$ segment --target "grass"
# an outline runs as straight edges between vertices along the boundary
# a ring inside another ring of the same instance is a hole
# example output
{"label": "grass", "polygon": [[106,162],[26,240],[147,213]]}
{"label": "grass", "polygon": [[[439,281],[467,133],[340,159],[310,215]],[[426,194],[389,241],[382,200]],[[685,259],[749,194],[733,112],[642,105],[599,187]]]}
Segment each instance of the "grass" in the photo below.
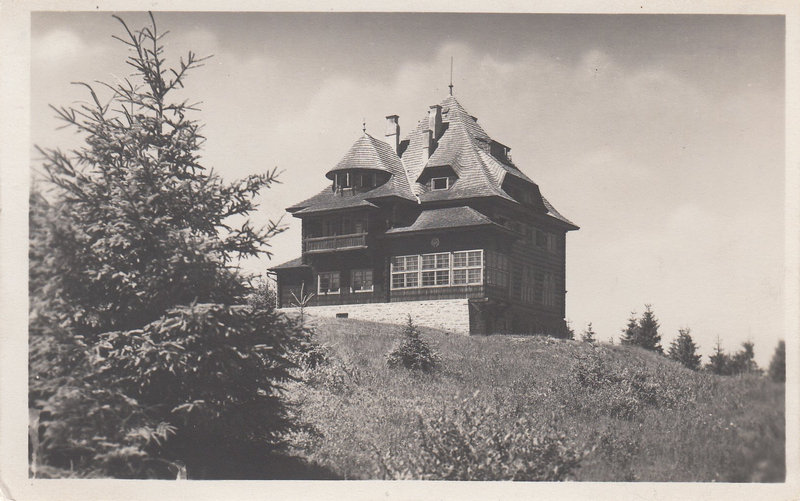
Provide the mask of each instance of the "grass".
{"label": "grass", "polygon": [[344,479],[457,478],[570,479],[588,481],[687,481],[772,482],[784,480],[784,386],[760,377],[721,377],[690,371],[664,357],[632,347],[599,345],[542,337],[466,337],[420,327],[423,337],[442,357],[441,369],[431,374],[388,368],[384,356],[401,340],[402,327],[344,319],[313,318],[317,340],[329,349],[329,363],[303,373],[305,382],[292,384],[286,389],[308,429],[293,436],[294,454]]}

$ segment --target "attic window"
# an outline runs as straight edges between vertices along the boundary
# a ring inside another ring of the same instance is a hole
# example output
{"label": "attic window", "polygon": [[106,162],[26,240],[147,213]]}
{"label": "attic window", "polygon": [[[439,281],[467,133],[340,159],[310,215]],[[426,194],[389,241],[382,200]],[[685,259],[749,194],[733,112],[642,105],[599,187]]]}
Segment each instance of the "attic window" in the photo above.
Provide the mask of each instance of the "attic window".
{"label": "attic window", "polygon": [[431,178],[431,184],[432,190],[447,190],[449,187],[449,177],[439,177],[437,178]]}

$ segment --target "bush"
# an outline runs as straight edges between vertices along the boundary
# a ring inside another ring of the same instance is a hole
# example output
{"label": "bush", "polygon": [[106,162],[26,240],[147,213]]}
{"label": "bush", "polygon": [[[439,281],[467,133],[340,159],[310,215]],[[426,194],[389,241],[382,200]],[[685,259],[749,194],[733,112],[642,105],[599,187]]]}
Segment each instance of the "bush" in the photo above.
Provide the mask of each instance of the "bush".
{"label": "bush", "polygon": [[316,342],[314,330],[303,328],[291,360],[302,370],[312,370],[324,365],[327,365],[330,361],[330,352],[328,347]]}
{"label": "bush", "polygon": [[442,358],[422,339],[419,331],[413,323],[412,319],[409,314],[407,324],[403,331],[404,339],[399,345],[387,355],[387,365],[392,368],[403,367],[413,370],[420,370],[424,372],[430,372],[438,368]]}
{"label": "bush", "polygon": [[680,391],[669,383],[666,376],[650,372],[642,365],[632,365],[619,369],[606,363],[600,354],[593,351],[590,355],[579,355],[575,357],[576,362],[571,371],[573,380],[565,382],[567,389],[553,389],[567,400],[564,404],[571,408],[591,415],[604,414],[618,419],[629,420],[640,419],[645,408],[672,408],[678,405]]}
{"label": "bush", "polygon": [[255,282],[250,293],[247,298],[247,304],[256,309],[271,309],[277,307],[277,292],[273,283],[269,280],[263,277],[259,277]]}
{"label": "bush", "polygon": [[557,481],[571,478],[586,453],[577,451],[569,442],[565,434],[557,430],[553,422],[543,426],[526,417],[521,417],[508,426],[497,412],[490,407],[478,410],[465,399],[463,403],[465,408],[444,412],[437,418],[427,420],[419,419],[417,442],[413,454],[406,460],[390,469],[393,476],[400,478],[411,478],[431,480],[480,480]]}
{"label": "bush", "polygon": [[43,404],[42,409],[49,419],[43,422],[43,439],[39,453],[43,463],[85,471],[94,476],[109,476],[121,478],[174,477],[176,461],[182,459],[193,478],[224,475],[224,468],[262,460],[271,452],[283,446],[283,434],[295,428],[280,394],[280,383],[291,379],[289,354],[293,342],[285,333],[300,331],[291,319],[271,311],[216,305],[192,305],[172,309],[163,317],[135,331],[103,333],[89,358],[93,373],[74,386],[61,388]]}

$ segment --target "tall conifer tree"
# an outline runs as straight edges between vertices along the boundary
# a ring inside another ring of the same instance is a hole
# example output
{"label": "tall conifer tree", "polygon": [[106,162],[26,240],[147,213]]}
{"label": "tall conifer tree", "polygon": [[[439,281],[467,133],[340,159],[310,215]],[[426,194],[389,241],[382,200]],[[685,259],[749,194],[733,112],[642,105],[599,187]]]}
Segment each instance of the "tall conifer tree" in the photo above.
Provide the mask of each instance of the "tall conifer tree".
{"label": "tall conifer tree", "polygon": [[709,358],[709,362],[706,364],[705,369],[710,372],[717,375],[729,375],[731,370],[731,361],[729,356],[724,351],[721,345],[721,341],[718,335],[714,349],[714,353]]}
{"label": "tall conifer tree", "polygon": [[679,329],[679,334],[677,338],[672,341],[669,351],[668,356],[672,359],[679,362],[688,368],[696,371],[700,366],[701,355],[696,353],[698,347],[694,342],[690,334],[690,328]]}
{"label": "tall conifer tree", "polygon": [[149,25],[133,31],[120,19],[122,35],[116,38],[127,46],[133,75],[114,84],[82,85],[87,89],[88,103],[53,109],[66,124],[84,137],[85,143],[71,151],[41,148],[45,192],[35,191],[30,198],[30,395],[32,413],[42,410],[45,440],[36,454],[49,467],[74,469],[81,475],[132,477],[177,475],[178,459],[189,465],[189,476],[224,475],[222,468],[246,457],[249,464],[259,464],[267,450],[281,444],[281,435],[293,426],[280,392],[280,383],[290,379],[291,353],[301,340],[301,329],[272,309],[239,308],[249,291],[248,279],[238,271],[237,259],[266,253],[269,238],[279,231],[277,224],[255,229],[246,217],[256,208],[255,195],[275,181],[274,171],[227,183],[200,162],[201,124],[193,118],[197,106],[173,97],[203,60],[190,52],[174,66],[166,63],[162,34],[151,14]]}
{"label": "tall conifer tree", "polygon": [[648,304],[638,324],[637,338],[635,344],[649,350],[661,353],[664,351],[660,345],[661,337],[658,332],[659,324],[652,309],[652,306]]}

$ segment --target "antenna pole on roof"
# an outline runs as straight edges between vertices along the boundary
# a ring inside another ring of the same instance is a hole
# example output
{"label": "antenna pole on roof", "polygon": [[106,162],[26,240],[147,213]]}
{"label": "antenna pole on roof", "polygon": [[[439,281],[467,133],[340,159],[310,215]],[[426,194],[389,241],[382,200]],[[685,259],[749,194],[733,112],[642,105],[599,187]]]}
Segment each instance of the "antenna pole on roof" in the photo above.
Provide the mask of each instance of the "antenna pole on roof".
{"label": "antenna pole on roof", "polygon": [[451,65],[449,89],[449,93],[451,97],[453,94],[453,58],[451,55]]}

